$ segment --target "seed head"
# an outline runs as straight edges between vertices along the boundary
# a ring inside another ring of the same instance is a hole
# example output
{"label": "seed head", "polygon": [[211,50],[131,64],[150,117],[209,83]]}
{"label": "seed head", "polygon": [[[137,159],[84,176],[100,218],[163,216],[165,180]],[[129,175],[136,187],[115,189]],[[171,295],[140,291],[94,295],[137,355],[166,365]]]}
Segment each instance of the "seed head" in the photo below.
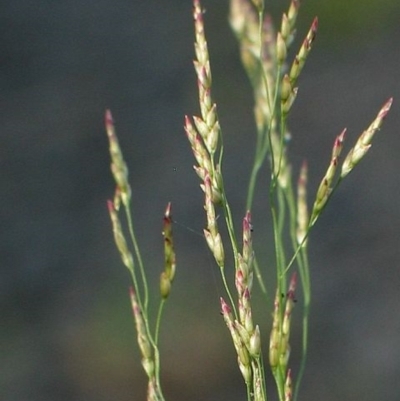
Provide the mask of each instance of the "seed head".
{"label": "seed head", "polygon": [[373,137],[376,131],[379,130],[392,105],[393,99],[394,98],[390,98],[383,106],[380,110],[376,118],[366,130],[361,134],[356,143],[354,147],[350,150],[345,159],[342,166],[341,173],[341,179],[348,175],[366,154],[370,148]]}

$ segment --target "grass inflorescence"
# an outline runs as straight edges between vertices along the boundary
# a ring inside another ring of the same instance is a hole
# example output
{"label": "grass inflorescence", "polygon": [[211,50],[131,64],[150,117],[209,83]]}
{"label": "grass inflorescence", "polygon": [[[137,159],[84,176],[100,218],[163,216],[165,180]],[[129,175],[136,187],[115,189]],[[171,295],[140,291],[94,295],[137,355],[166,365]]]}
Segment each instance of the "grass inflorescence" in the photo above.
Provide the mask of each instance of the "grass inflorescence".
{"label": "grass inflorescence", "polygon": [[[237,238],[235,225],[224,183],[224,156],[223,135],[212,90],[213,85],[210,60],[205,31],[204,13],[199,0],[193,0],[193,11],[195,38],[195,53],[194,68],[196,73],[200,114],[196,116],[184,116],[184,129],[196,163],[194,169],[203,192],[206,221],[204,237],[219,270],[225,293],[220,296],[221,313],[231,338],[249,401],[266,401],[271,392],[277,392],[280,401],[297,400],[308,349],[308,330],[311,295],[310,269],[308,255],[310,233],[338,187],[368,152],[374,135],[380,128],[392,104],[392,98],[386,101],[374,119],[342,159],[346,128],[334,140],[328,166],[312,199],[312,208],[308,208],[307,165],[305,161],[298,169],[297,178],[293,176],[296,169],[291,166],[286,138],[289,134],[288,117],[298,94],[298,79],[308,60],[317,35],[318,19],[314,18],[299,48],[290,57],[301,1],[292,0],[280,23],[274,24],[262,0],[230,0],[230,24],[238,42],[242,62],[254,92],[254,114],[257,138],[242,222],[241,239]],[[130,294],[143,368],[148,378],[147,401],[164,400],[160,378],[159,332],[163,309],[171,291],[176,271],[176,260],[172,230],[171,203],[167,205],[163,221],[164,251],[164,266],[160,275],[160,296],[149,294],[148,277],[136,238],[131,210],[131,192],[128,176],[128,169],[118,142],[111,113],[107,110],[105,120],[110,145],[111,167],[116,185],[115,197],[108,204],[116,245],[132,279]],[[262,168],[268,168],[270,174],[269,199],[275,255],[268,263],[257,258],[257,249],[253,249],[252,206],[259,173]],[[263,304],[273,319],[267,335],[262,336],[263,321],[258,321],[254,315],[252,292],[259,286],[265,294],[264,277],[276,281],[274,301]],[[291,319],[296,304],[296,313],[302,313],[301,360],[296,371],[291,367]],[[149,302],[158,300],[159,305],[154,325],[149,312]],[[274,376],[275,389],[266,388],[268,371]],[[127,224],[125,235],[120,219],[123,210]],[[302,291],[301,303],[296,303],[295,292]],[[224,224],[226,236],[221,233],[218,224]],[[275,271],[269,271],[264,266],[275,266]],[[261,338],[269,338],[268,344],[262,344]],[[227,260],[233,260],[234,266],[227,266]],[[220,213],[224,218],[216,221]]]}

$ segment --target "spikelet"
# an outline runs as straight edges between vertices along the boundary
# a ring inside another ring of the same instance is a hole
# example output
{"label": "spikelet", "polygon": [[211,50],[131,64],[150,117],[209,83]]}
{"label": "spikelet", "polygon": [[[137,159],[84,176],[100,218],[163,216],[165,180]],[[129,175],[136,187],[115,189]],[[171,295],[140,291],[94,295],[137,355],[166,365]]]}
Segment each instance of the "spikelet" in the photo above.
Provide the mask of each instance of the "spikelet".
{"label": "spikelet", "polygon": [[380,129],[384,119],[387,115],[391,107],[394,98],[390,98],[383,106],[380,110],[376,118],[366,130],[361,134],[356,143],[354,147],[350,150],[345,159],[342,166],[341,171],[341,179],[348,175],[366,154],[371,146],[372,139],[376,131]]}
{"label": "spikelet", "polygon": [[315,17],[307,34],[302,44],[298,53],[295,58],[291,67],[289,75],[292,86],[294,86],[304,66],[306,60],[311,50],[312,45],[315,39],[318,27],[318,19],[319,18]]}
{"label": "spikelet", "polygon": [[105,124],[108,137],[109,141],[109,149],[111,157],[111,170],[115,181],[117,186],[117,190],[123,202],[124,206],[128,207],[130,201],[131,195],[131,189],[128,180],[128,169],[124,160],[115,131],[113,119],[110,110],[106,110],[105,115]]}
{"label": "spikelet", "polygon": [[326,204],[329,198],[331,193],[333,180],[338,167],[338,163],[339,157],[343,147],[343,143],[346,131],[345,128],[336,138],[332,149],[332,153],[330,163],[326,172],[319,186],[311,214],[310,222],[310,226],[314,225],[318,217],[322,211]]}
{"label": "spikelet", "polygon": [[[250,361],[250,355],[245,343],[244,337],[240,333],[241,327],[239,323],[235,321],[232,315],[230,307],[221,296],[220,300],[221,306],[221,312],[223,316],[225,322],[230,332],[233,342],[235,348],[238,356],[238,364],[243,377],[246,383],[250,383],[252,377],[252,373]],[[246,332],[243,328],[242,331]]]}
{"label": "spikelet", "polygon": [[[285,115],[289,112],[295,100],[297,95],[298,89],[296,85],[297,80],[304,66],[306,60],[311,50],[312,44],[315,38],[318,26],[318,20],[316,16],[313,21],[313,22],[306,37],[303,42],[297,55],[296,55],[291,67],[289,74],[285,74],[282,79],[281,88],[281,112]],[[282,39],[283,43],[285,41]]]}
{"label": "spikelet", "polygon": [[164,239],[164,270],[161,274],[160,279],[160,290],[162,298],[166,299],[169,295],[171,287],[172,282],[174,278],[176,269],[176,259],[173,241],[172,230],[171,203],[168,203],[164,216],[163,223],[163,232],[162,232]]}
{"label": "spikelet", "polygon": [[204,185],[205,199],[205,203],[204,207],[206,211],[207,221],[207,228],[203,231],[208,245],[219,267],[222,268],[224,267],[224,262],[225,258],[223,246],[221,236],[218,230],[217,221],[215,214],[215,210],[213,200],[212,201],[213,196],[212,192],[211,179],[208,173],[205,178]]}
{"label": "spikelet", "polygon": [[136,327],[137,335],[138,342],[142,357],[142,365],[147,375],[150,380],[154,377],[155,371],[155,367],[153,355],[153,351],[151,343],[148,336],[145,323],[142,314],[134,289],[130,286],[130,292],[131,304]]}
{"label": "spikelet", "polygon": [[119,251],[122,260],[124,265],[126,266],[129,271],[133,272],[134,266],[134,262],[133,257],[129,249],[124,235],[122,229],[120,221],[116,210],[112,201],[109,200],[107,203],[108,209],[112,224],[115,243]]}

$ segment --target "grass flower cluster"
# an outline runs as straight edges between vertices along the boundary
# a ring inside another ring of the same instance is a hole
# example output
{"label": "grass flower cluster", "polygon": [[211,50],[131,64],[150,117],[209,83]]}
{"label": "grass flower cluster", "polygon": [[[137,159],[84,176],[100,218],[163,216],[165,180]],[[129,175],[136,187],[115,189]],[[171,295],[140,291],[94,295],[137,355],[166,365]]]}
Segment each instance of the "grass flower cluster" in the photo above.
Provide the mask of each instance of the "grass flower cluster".
{"label": "grass flower cluster", "polygon": [[[254,161],[249,180],[244,216],[238,232],[225,188],[223,169],[224,154],[223,137],[216,104],[212,94],[212,75],[205,31],[204,14],[199,0],[193,0],[193,11],[195,38],[195,57],[194,64],[197,80],[200,114],[196,116],[185,116],[184,129],[196,163],[194,167],[203,194],[206,223],[204,238],[219,270],[225,293],[220,297],[221,313],[231,338],[249,401],[266,401],[271,394],[277,393],[280,401],[297,400],[308,349],[308,326],[311,297],[310,270],[308,258],[309,235],[315,224],[340,184],[368,152],[374,135],[380,128],[391,107],[392,98],[384,104],[374,119],[342,159],[346,128],[334,139],[331,156],[326,171],[312,197],[312,208],[308,207],[307,162],[303,163],[296,175],[289,161],[288,141],[289,131],[287,122],[298,92],[298,79],[309,57],[318,30],[318,18],[312,21],[299,49],[291,49],[296,30],[296,23],[301,1],[292,0],[279,25],[274,24],[262,0],[230,0],[230,24],[239,44],[242,63],[246,71],[254,92],[254,114],[257,138]],[[131,194],[127,166],[119,146],[111,113],[106,111],[105,123],[110,145],[111,168],[116,184],[115,197],[108,205],[116,244],[122,259],[132,278],[130,296],[143,368],[148,378],[147,401],[164,401],[160,375],[159,330],[163,309],[171,291],[176,271],[176,260],[172,231],[171,203],[166,208],[163,223],[164,249],[164,265],[160,275],[160,294],[149,294],[148,278],[134,230],[130,208]],[[266,262],[258,259],[257,250],[253,248],[252,207],[259,174],[262,168],[269,170],[269,202],[275,251],[274,260]],[[268,303],[266,297],[263,306],[272,317],[270,328],[260,329],[266,325],[255,318],[252,294],[258,286],[262,294],[266,292],[264,282],[276,280],[274,301]],[[301,360],[295,372],[291,365],[291,321],[295,304],[302,316]],[[149,300],[159,303],[157,315],[153,318],[149,313]],[[268,388],[266,378],[272,373],[275,389]],[[122,211],[126,221],[127,233],[121,228]],[[296,303],[295,292],[301,290],[301,302]],[[224,224],[226,229],[220,232],[218,224]],[[233,260],[234,266],[227,266],[227,260]],[[266,265],[275,267],[275,271],[268,271]],[[269,338],[266,344],[262,344],[261,338]],[[218,214],[225,217],[217,221]]]}

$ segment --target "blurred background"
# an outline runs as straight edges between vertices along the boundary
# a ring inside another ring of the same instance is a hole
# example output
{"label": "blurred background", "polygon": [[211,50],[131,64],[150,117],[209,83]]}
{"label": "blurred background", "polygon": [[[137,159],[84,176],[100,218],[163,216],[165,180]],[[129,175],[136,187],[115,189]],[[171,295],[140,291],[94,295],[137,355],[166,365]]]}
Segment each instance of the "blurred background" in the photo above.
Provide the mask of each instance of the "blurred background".
{"label": "blurred background", "polygon": [[[130,169],[135,225],[155,294],[162,265],[162,216],[167,202],[172,200],[178,269],[161,332],[163,378],[167,400],[245,400],[245,392],[231,340],[219,312],[219,296],[223,294],[219,275],[200,234],[204,224],[203,197],[192,167],[194,161],[183,130],[183,115],[198,113],[196,81],[192,66],[193,52],[192,6],[190,0],[146,1],[133,0],[39,1],[16,0],[0,4],[0,202],[0,399],[4,401],[72,401],[145,400],[146,380],[140,364],[127,290],[131,282],[114,246],[106,204],[114,190],[103,118],[105,108],[112,109],[120,142]],[[309,355],[300,400],[393,400],[398,397],[400,368],[400,265],[400,222],[399,137],[400,3],[396,0],[307,0],[301,8],[296,42],[293,49],[297,49],[314,16],[319,15],[320,27],[315,45],[300,80],[299,94],[290,119],[292,135],[290,154],[295,175],[303,159],[308,159],[310,203],[329,160],[333,138],[347,126],[346,152],[390,95],[395,97],[393,107],[367,158],[343,183],[311,235],[310,252],[313,292]],[[214,82],[214,97],[218,103],[225,144],[225,180],[238,227],[242,217],[255,140],[252,95],[238,56],[237,46],[227,22],[228,1],[203,2]],[[268,259],[272,250],[266,192],[269,172],[266,168],[261,175],[254,210],[255,245]],[[264,330],[264,347],[268,340],[269,305],[261,304],[256,320]],[[290,2],[267,1],[276,22]],[[294,370],[298,365],[299,323],[292,336]]]}

